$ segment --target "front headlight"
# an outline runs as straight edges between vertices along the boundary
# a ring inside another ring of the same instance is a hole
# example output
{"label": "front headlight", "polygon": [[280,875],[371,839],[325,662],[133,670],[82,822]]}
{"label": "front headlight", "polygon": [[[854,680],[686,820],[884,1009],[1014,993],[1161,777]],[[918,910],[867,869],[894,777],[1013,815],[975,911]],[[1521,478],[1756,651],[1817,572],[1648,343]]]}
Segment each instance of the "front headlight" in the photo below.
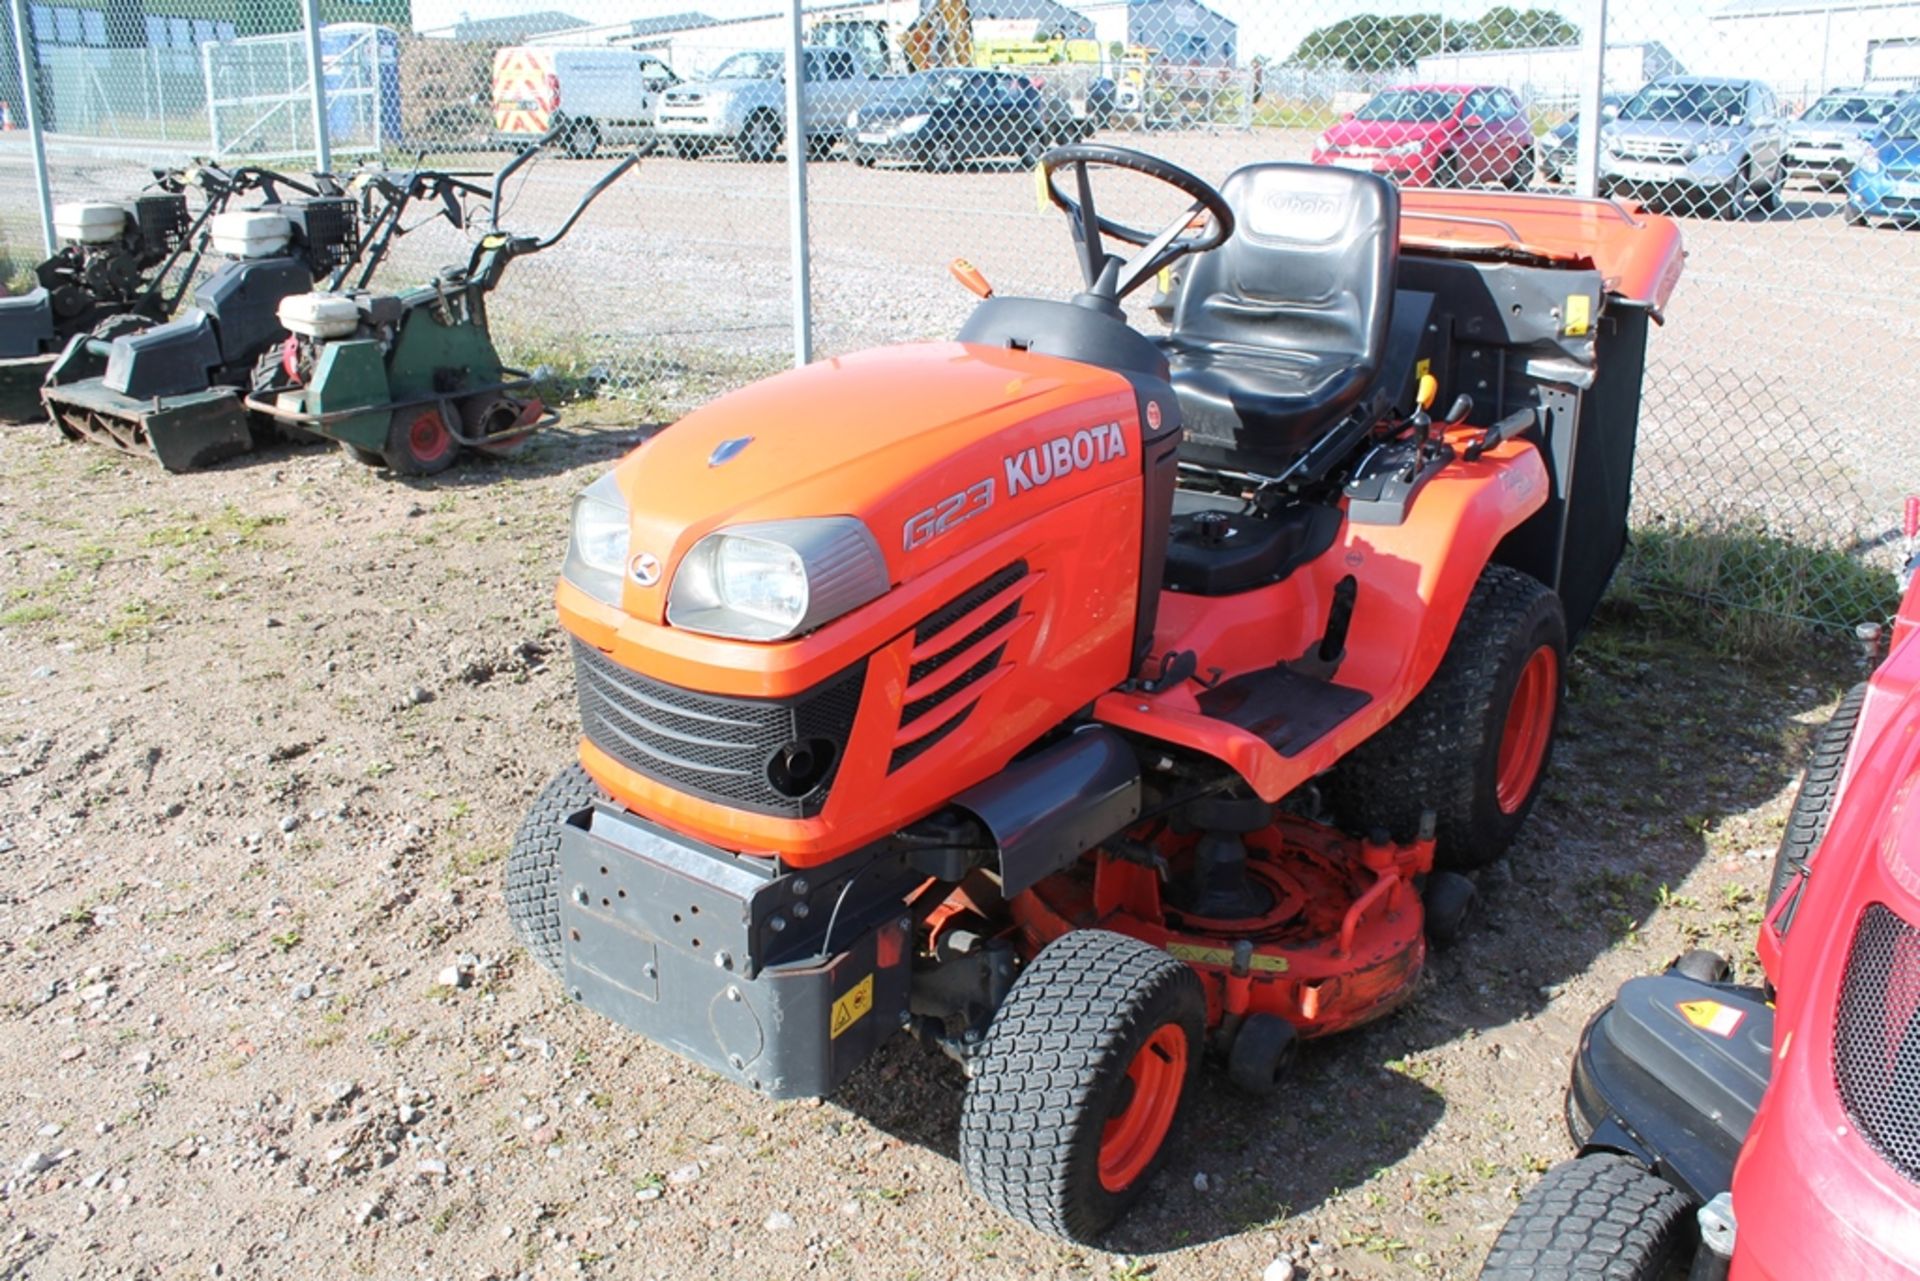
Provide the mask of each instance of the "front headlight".
{"label": "front headlight", "polygon": [[1427,148],[1428,144],[1425,140],[1412,140],[1386,147],[1384,154],[1392,156],[1406,156],[1419,154]]}
{"label": "front headlight", "polygon": [[861,521],[850,517],[830,517],[742,525],[712,533],[696,544],[675,569],[666,615],[671,626],[734,639],[767,641],[784,639],[815,629],[884,594],[889,585],[887,566],[875,538]]}
{"label": "front headlight", "polygon": [[909,116],[901,120],[895,131],[902,134],[914,133],[924,128],[931,118],[930,114],[923,113]]}
{"label": "front headlight", "polygon": [[594,598],[611,605],[620,604],[629,544],[629,512],[624,498],[611,471],[576,497],[573,508],[570,539],[562,576]]}
{"label": "front headlight", "polygon": [[1860,157],[1856,167],[1860,172],[1870,175],[1879,173],[1882,168],[1882,160],[1877,150],[1868,149]]}

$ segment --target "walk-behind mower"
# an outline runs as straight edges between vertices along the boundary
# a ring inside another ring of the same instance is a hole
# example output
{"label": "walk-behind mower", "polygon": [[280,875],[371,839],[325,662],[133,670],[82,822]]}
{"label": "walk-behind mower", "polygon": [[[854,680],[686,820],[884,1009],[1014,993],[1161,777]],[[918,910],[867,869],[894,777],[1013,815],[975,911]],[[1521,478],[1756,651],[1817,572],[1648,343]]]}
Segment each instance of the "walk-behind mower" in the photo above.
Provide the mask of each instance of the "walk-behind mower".
{"label": "walk-behind mower", "polygon": [[[178,170],[157,170],[149,190],[127,202],[72,202],[54,206],[54,227],[62,247],[34,269],[35,286],[20,296],[0,298],[0,422],[28,422],[42,417],[40,390],[52,361],[75,335],[88,333],[108,318],[125,315],[155,323],[172,314],[189,285],[204,249],[205,226],[234,196],[258,189],[271,201],[282,176],[252,167],[230,171],[199,164]],[[189,212],[188,188],[200,191],[199,212]]]}
{"label": "walk-behind mower", "polygon": [[341,440],[360,461],[406,475],[434,474],[452,466],[463,447],[505,453],[557,419],[531,394],[533,375],[503,366],[488,326],[487,300],[513,259],[549,248],[567,234],[592,201],[639,160],[631,154],[613,167],[588,190],[557,232],[544,239],[506,234],[499,227],[502,188],[510,176],[538,152],[531,147],[515,156],[495,175],[490,190],[439,174],[445,193],[490,200],[488,226],[464,266],[446,267],[430,283],[396,295],[356,290],[292,295],[281,302],[278,317],[290,336],[261,359],[246,408],[281,427]]}
{"label": "walk-behind mower", "polygon": [[323,175],[313,187],[282,179],[296,194],[290,199],[215,215],[208,224],[208,246],[225,260],[192,291],[193,305],[178,319],[156,325],[139,316],[120,316],[71,339],[50,368],[41,394],[49,417],[69,439],[90,440],[137,455],[156,457],[170,472],[203,466],[253,447],[240,396],[261,350],[285,337],[274,311],[282,298],[310,290],[316,280],[342,277],[361,254],[357,198]]}
{"label": "walk-behind mower", "polygon": [[[1920,1278],[1920,788],[1920,586],[1909,558],[1907,589],[1891,630],[1891,652],[1867,683],[1851,690],[1817,740],[1778,850],[1757,949],[1766,978],[1763,987],[1732,985],[1723,958],[1690,952],[1662,975],[1629,980],[1582,1034],[1566,1102],[1566,1123],[1580,1155],[1555,1167],[1524,1197],[1494,1245],[1481,1276],[1501,1280],[1602,1277],[1639,1281],[1684,1271],[1697,1281],[1803,1278]],[[1920,522],[1909,504],[1909,550]]]}
{"label": "walk-behind mower", "polygon": [[[660,432],[579,496],[557,601],[572,647],[583,729],[578,762],[547,784],[520,828],[505,872],[508,915],[530,951],[585,1005],[771,1098],[828,1094],[893,1033],[907,1029],[967,1064],[957,1143],[969,1183],[993,1205],[1037,1229],[1084,1240],[1145,1188],[1209,1051],[1247,1091],[1274,1091],[1299,1041],[1363,1024],[1409,999],[1429,944],[1458,930],[1474,887],[1461,873],[1502,855],[1534,802],[1552,748],[1567,642],[1585,624],[1623,546],[1645,334],[1681,268],[1676,226],[1602,202],[1462,193],[1406,194],[1374,175],[1285,163],[1241,167],[1221,188],[1141,152],[1079,143],[1043,157],[1048,191],[1070,220],[1086,288],[1069,302],[997,297],[972,267],[954,267],[984,298],[955,342],[894,346],[819,363],[734,392]],[[1192,203],[1156,234],[1096,214],[1093,173],[1106,168],[1158,179]],[[1128,326],[1120,303],[1175,268],[1171,333],[1157,342]],[[1434,416],[1436,384],[1456,397]]]}

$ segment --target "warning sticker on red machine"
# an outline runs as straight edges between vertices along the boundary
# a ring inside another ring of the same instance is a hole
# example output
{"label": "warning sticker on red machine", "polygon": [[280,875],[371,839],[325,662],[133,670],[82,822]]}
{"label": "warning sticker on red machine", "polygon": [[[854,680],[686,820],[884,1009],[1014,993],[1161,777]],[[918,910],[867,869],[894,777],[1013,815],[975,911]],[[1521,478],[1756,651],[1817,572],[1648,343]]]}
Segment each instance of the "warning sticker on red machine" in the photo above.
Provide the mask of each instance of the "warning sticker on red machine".
{"label": "warning sticker on red machine", "polygon": [[1730,1037],[1743,1021],[1746,1012],[1709,999],[1677,1002],[1677,1010],[1693,1026],[1718,1037]]}

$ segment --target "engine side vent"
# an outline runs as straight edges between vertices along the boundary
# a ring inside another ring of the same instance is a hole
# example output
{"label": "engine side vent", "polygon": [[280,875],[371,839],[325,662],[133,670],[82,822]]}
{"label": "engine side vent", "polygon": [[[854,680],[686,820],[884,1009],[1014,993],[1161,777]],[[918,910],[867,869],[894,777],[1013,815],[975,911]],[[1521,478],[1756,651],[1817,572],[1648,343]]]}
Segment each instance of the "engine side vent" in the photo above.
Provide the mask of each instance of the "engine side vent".
{"label": "engine side vent", "polygon": [[1910,1181],[1920,1185],[1920,930],[1877,902],[1862,912],[1845,968],[1835,1027],[1834,1070],[1839,1097],[1864,1140]]}
{"label": "engine side vent", "polygon": [[928,616],[915,629],[914,657],[908,677],[909,698],[902,711],[889,771],[896,771],[947,737],[970,715],[975,702],[955,703],[1000,667],[1007,641],[1020,621],[1020,604],[1029,581],[1026,562],[1017,560]]}

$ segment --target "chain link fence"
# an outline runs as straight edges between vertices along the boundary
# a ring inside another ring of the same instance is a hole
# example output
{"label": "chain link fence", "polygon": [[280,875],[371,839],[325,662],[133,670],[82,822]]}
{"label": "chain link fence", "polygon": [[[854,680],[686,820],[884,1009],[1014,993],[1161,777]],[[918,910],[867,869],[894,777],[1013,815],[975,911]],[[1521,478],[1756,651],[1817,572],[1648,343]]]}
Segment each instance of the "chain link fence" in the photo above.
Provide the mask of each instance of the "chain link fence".
{"label": "chain link fence", "polygon": [[[1920,452],[1898,414],[1920,388],[1908,351],[1919,323],[1905,298],[1920,261],[1920,2],[1580,0],[1529,8],[1453,3],[1409,6],[1253,0],[857,0],[805,6],[804,82],[814,354],[954,333],[974,302],[945,271],[965,255],[1002,291],[1059,296],[1078,287],[1064,222],[1037,201],[1032,163],[1046,146],[1090,137],[1157,153],[1216,182],[1249,160],[1294,160],[1371,169],[1402,183],[1609,195],[1679,216],[1690,251],[1686,274],[1648,354],[1636,486],[1634,580],[1671,597],[1706,602],[1731,633],[1763,633],[1777,619],[1840,627],[1884,615],[1901,550],[1896,514]],[[667,418],[792,360],[794,326],[786,104],[788,14],[779,0],[582,0],[534,14],[417,0],[320,3],[321,107],[337,173],[368,164],[488,173],[518,146],[552,133],[558,145],[506,193],[501,225],[521,233],[553,230],[615,157],[638,147],[648,158],[601,197],[557,248],[514,264],[491,307],[496,330],[518,364],[544,364],[634,400],[634,414]],[[26,73],[35,78],[55,201],[132,195],[152,165],[198,157],[300,170],[315,164],[315,93],[301,5],[282,0],[24,2]],[[18,64],[0,69],[0,253],[15,284],[42,252]],[[378,282],[394,289],[463,258],[478,229],[425,218],[399,241]]]}

